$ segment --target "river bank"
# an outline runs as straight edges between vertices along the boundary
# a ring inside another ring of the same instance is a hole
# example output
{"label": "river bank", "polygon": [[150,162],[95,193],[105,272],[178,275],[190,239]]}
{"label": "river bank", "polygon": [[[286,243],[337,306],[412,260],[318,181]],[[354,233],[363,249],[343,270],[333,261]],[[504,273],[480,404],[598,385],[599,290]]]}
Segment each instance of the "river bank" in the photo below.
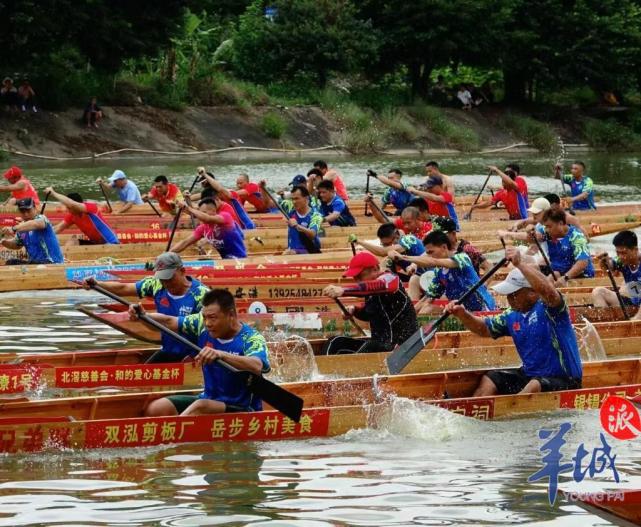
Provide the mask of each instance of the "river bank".
{"label": "river bank", "polygon": [[140,105],[105,107],[105,116],[98,129],[84,127],[79,110],[4,113],[0,114],[0,149],[13,154],[16,159],[39,158],[54,160],[135,157],[158,155],[181,157],[213,156],[230,159],[288,157],[317,158],[322,150],[331,150],[331,156],[372,153],[394,156],[454,154],[460,152],[493,154],[506,151],[522,153],[542,152],[549,155],[560,146],[584,149],[588,146],[580,124],[587,116],[579,111],[547,116],[545,121],[499,106],[490,106],[469,112],[451,108],[417,107],[395,110],[393,115],[377,115],[372,112],[353,117],[354,108],[330,111],[314,106],[278,107],[260,106],[244,108],[230,106],[190,107],[181,112]]}

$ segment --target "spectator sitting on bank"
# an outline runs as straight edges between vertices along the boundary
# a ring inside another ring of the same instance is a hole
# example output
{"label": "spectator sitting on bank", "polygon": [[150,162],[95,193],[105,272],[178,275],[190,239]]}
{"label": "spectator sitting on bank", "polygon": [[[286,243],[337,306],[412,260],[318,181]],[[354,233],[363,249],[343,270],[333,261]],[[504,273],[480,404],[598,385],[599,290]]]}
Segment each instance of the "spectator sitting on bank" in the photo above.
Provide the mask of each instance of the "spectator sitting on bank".
{"label": "spectator sitting on bank", "polygon": [[83,122],[85,122],[87,128],[93,127],[98,129],[98,123],[103,117],[103,112],[101,108],[97,103],[97,97],[92,97],[88,104],[85,108],[83,116]]}
{"label": "spectator sitting on bank", "polygon": [[21,108],[24,113],[30,107],[35,114],[37,110],[35,103],[35,93],[28,79],[24,79],[21,85],[18,89],[18,94],[21,104]]}
{"label": "spectator sitting on bank", "polygon": [[456,95],[457,99],[461,102],[461,109],[466,110],[471,110],[473,101],[470,93],[465,85],[461,84],[458,91]]}
{"label": "spectator sitting on bank", "polygon": [[13,83],[13,79],[9,77],[5,77],[2,82],[2,88],[0,88],[0,99],[5,106],[9,110],[16,111],[18,107],[19,100],[18,91]]}

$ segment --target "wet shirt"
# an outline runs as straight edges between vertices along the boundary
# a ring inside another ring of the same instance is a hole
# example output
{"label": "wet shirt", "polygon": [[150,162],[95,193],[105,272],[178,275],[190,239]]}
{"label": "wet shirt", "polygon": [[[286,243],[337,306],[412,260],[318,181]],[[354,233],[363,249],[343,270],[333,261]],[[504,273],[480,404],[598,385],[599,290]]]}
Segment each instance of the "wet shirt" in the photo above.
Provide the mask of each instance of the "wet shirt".
{"label": "wet shirt", "polygon": [[408,206],[410,201],[413,199],[413,195],[403,188],[399,189],[391,187],[387,187],[382,197],[382,201],[383,205],[391,204],[393,206],[398,210],[396,211],[401,211]]}
{"label": "wet shirt", "polygon": [[502,189],[495,193],[492,199],[492,203],[503,202],[511,220],[527,219],[528,213],[528,190],[526,180],[521,176],[517,176],[514,181],[519,189],[517,190],[512,190]]}
{"label": "wet shirt", "polygon": [[167,186],[167,194],[160,196],[155,186],[149,192],[150,196],[158,201],[160,207],[162,211],[173,213],[175,212],[175,204],[177,200],[183,200],[183,196],[178,186],[170,182]]}
{"label": "wet shirt", "polygon": [[[456,253],[451,258],[458,266],[452,269],[446,268],[436,268],[432,279],[427,288],[425,294],[428,298],[437,299],[444,295],[450,301],[459,299],[474,285],[478,282],[480,278],[475,270],[469,257],[463,253]],[[492,296],[485,286],[482,286],[462,304],[468,311],[485,311],[495,309],[495,303]]]}
{"label": "wet shirt", "polygon": [[587,240],[582,232],[572,225],[569,225],[567,234],[562,238],[556,240],[552,240],[548,233],[541,226],[537,226],[537,232],[544,233],[547,244],[550,262],[553,270],[565,275],[578,260],[586,260],[588,264],[582,276],[583,277],[594,277],[594,269]]}
{"label": "wet shirt", "polygon": [[325,217],[336,212],[340,214],[338,218],[330,222],[330,225],[335,226],[355,226],[356,222],[344,200],[336,194],[333,199],[328,203],[321,202],[320,209],[321,214]]}
{"label": "wet shirt", "polygon": [[27,253],[29,262],[38,264],[57,263],[64,263],[64,258],[58,240],[54,231],[53,227],[46,216],[39,214],[33,220],[43,220],[45,224],[45,229],[39,229],[26,232],[20,232],[16,233],[15,241],[18,247],[24,247]]}
{"label": "wet shirt", "polygon": [[318,234],[322,223],[322,218],[321,214],[311,209],[306,215],[302,216],[294,210],[289,214],[289,218],[294,218],[300,226],[313,230],[316,234],[313,240],[302,233],[297,231],[294,227],[288,226],[288,248],[295,251],[300,254],[307,254],[309,251],[307,246],[302,239],[305,238],[319,250],[321,245]]}
{"label": "wet shirt", "polygon": [[588,195],[587,198],[572,202],[572,209],[583,210],[596,209],[596,206],[594,198],[594,187],[592,179],[587,176],[583,176],[580,181],[576,180],[572,175],[563,175],[563,181],[570,185],[571,195],[575,197],[587,191]]}
{"label": "wet shirt", "polygon": [[84,205],[86,209],[86,213],[76,214],[69,212],[64,216],[63,221],[67,226],[75,225],[90,241],[100,244],[118,244],[119,242],[116,235],[104,219],[100,212],[97,204],[92,202],[85,202]]}
{"label": "wet shirt", "polygon": [[[233,338],[228,340],[218,339],[211,336],[205,327],[201,313],[178,318],[179,333],[197,344],[200,348],[209,347],[236,355],[259,358],[263,365],[262,372],[267,374],[271,369],[269,363],[267,345],[264,337],[254,329],[243,323],[240,330]],[[262,410],[262,401],[247,389],[247,376],[242,374],[234,373],[216,363],[203,365],[204,390],[199,397],[222,402],[226,404],[258,411]]]}
{"label": "wet shirt", "polygon": [[613,259],[613,268],[622,274],[627,287],[629,296],[628,297],[631,302],[635,305],[641,305],[641,265],[637,265],[636,269],[633,270],[629,265],[625,265],[617,255]]}
{"label": "wet shirt", "polygon": [[[157,312],[175,317],[191,315],[200,312],[202,308],[202,300],[208,288],[197,280],[190,277],[186,277],[191,283],[190,287],[184,295],[179,297],[170,294],[163,286],[161,281],[150,276],[135,283],[136,291],[139,298],[153,298]],[[181,343],[163,332],[161,335],[161,340],[162,350],[169,353],[175,354],[177,361],[190,354],[190,351]]]}
{"label": "wet shirt", "polygon": [[212,245],[220,254],[221,258],[244,258],[248,255],[244,243],[244,237],[242,232],[232,217],[228,212],[223,212],[219,209],[218,214],[224,218],[225,224],[213,224],[203,223],[196,228],[193,233],[197,240],[204,239]]}
{"label": "wet shirt", "polygon": [[546,305],[539,299],[530,311],[523,313],[508,308],[500,314],[485,319],[485,323],[493,339],[505,336],[511,336],[523,364],[524,373],[529,377],[561,377],[582,379],[582,366],[575,334],[570,317],[569,310],[564,299],[560,306],[553,308]]}

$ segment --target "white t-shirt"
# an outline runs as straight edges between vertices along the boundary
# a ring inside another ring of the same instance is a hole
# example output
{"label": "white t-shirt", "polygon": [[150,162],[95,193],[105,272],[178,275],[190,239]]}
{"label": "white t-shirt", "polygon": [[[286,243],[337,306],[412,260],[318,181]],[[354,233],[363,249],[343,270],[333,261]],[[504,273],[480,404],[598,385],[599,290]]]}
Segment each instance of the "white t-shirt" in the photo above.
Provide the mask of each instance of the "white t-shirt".
{"label": "white t-shirt", "polygon": [[470,92],[467,90],[459,90],[457,93],[457,98],[461,101],[463,105],[467,105],[472,104],[472,98]]}

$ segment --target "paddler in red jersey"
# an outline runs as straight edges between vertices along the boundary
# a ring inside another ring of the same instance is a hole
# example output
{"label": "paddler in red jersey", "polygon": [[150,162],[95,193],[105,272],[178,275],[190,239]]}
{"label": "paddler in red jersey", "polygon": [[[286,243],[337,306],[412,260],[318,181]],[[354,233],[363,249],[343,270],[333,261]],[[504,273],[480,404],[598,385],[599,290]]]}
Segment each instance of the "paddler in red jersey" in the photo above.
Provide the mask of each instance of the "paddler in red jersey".
{"label": "paddler in red jersey", "polygon": [[14,205],[19,200],[27,198],[31,198],[36,206],[40,204],[40,201],[37,192],[31,183],[23,174],[22,170],[18,166],[13,166],[2,174],[9,184],[0,185],[0,192],[10,192],[12,197],[5,202],[5,205]]}

